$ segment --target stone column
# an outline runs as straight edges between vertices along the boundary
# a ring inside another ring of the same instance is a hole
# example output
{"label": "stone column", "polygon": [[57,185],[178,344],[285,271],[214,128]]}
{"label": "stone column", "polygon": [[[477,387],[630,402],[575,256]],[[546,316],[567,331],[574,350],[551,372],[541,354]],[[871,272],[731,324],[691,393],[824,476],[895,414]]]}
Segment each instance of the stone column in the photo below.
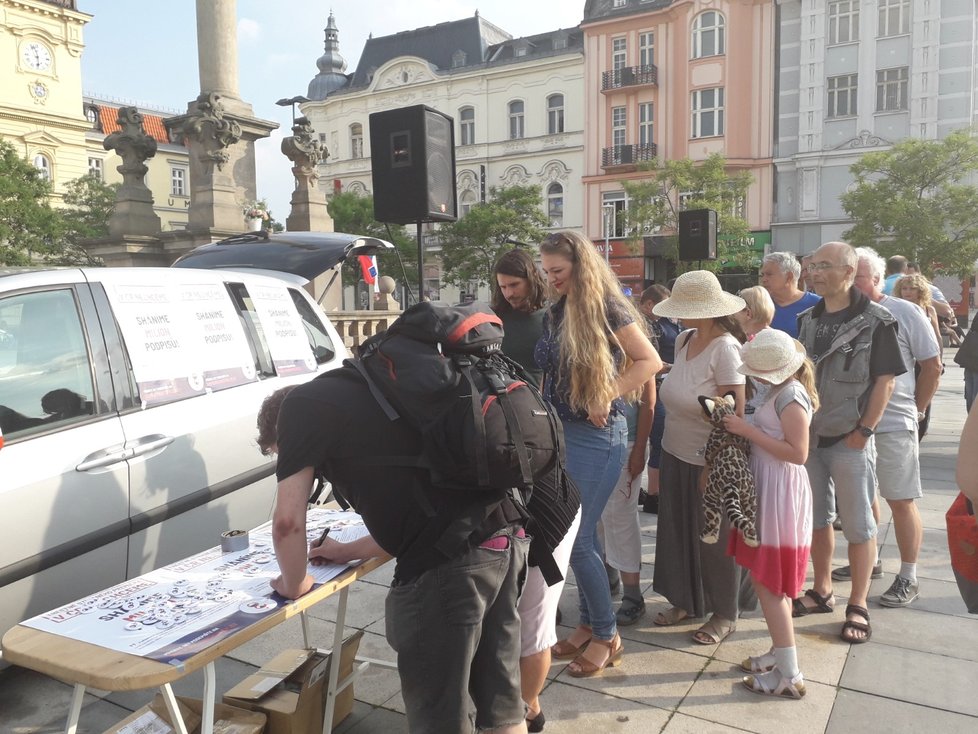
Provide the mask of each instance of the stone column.
{"label": "stone column", "polygon": [[201,91],[218,93],[226,99],[239,100],[238,71],[236,0],[197,0],[196,7],[197,40],[200,87]]}
{"label": "stone column", "polygon": [[329,214],[325,197],[318,187],[318,165],[328,159],[328,150],[316,137],[309,120],[300,116],[292,126],[293,135],[282,139],[281,152],[293,162],[292,172],[297,182],[291,198],[291,210],[286,221],[286,226],[289,231],[333,231],[333,221]]}

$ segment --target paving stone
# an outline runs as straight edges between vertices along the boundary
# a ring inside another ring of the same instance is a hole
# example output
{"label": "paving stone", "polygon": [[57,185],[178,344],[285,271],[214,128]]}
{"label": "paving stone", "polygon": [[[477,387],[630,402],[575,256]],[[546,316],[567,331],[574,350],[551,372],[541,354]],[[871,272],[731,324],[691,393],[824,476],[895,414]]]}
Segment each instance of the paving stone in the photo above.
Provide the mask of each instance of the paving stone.
{"label": "paving stone", "polygon": [[601,692],[585,689],[570,683],[560,681],[549,684],[541,698],[542,709],[546,717],[545,731],[549,734],[579,734],[584,731],[604,734],[646,734],[660,731],[669,719],[669,711],[635,701],[628,697],[620,697],[618,689]]}
{"label": "paving stone", "polygon": [[680,713],[675,713],[661,734],[735,734],[751,730],[747,728],[735,728]]}
{"label": "paving stone", "polygon": [[974,644],[978,639],[978,618],[973,616],[969,619],[951,616],[939,618],[930,612],[916,608],[892,609],[882,607],[873,612],[873,641],[897,647],[978,662],[978,645]]}
{"label": "paving stone", "polygon": [[407,720],[405,715],[385,708],[375,708],[373,711],[349,730],[350,734],[407,734]]}
{"label": "paving stone", "polygon": [[[15,667],[0,671],[0,734],[46,734],[50,732],[63,732],[73,692],[73,687],[33,671]],[[101,732],[130,714],[132,710],[103,701],[97,696],[87,691],[79,721],[78,732]]]}
{"label": "paving stone", "polygon": [[918,734],[925,731],[944,732],[968,732],[978,730],[978,720],[970,717],[901,701],[842,689],[838,695],[824,734],[850,734],[854,732],[872,732],[880,730],[881,722],[885,722],[886,734]]}
{"label": "paving stone", "polygon": [[[389,587],[380,584],[362,583],[354,583],[349,588],[346,617],[350,624],[354,624],[359,627],[365,627],[383,618],[385,613],[385,602]],[[335,622],[339,599],[339,595],[335,595],[307,610],[309,616],[326,621]]]}

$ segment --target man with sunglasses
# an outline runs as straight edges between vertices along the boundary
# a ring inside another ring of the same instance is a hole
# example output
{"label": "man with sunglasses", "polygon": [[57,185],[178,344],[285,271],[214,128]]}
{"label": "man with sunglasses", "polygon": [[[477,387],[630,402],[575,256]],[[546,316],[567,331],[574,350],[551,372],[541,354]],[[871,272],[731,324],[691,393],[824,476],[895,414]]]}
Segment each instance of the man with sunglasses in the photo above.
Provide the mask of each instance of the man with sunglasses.
{"label": "man with sunglasses", "polygon": [[833,612],[835,603],[830,572],[835,542],[832,524],[837,506],[846,539],[851,572],[851,589],[840,639],[856,645],[868,641],[872,633],[866,602],[876,555],[877,526],[871,510],[875,494],[875,453],[874,434],[894,388],[895,377],[907,371],[897,340],[896,318],[853,286],[859,260],[854,249],[844,242],[829,242],[815,251],[807,267],[813,287],[824,300],[799,316],[799,338],[815,364],[820,406],[812,421],[813,436],[806,464],[813,492],[813,533],[811,554],[815,574],[813,587],[794,603],[794,616]]}

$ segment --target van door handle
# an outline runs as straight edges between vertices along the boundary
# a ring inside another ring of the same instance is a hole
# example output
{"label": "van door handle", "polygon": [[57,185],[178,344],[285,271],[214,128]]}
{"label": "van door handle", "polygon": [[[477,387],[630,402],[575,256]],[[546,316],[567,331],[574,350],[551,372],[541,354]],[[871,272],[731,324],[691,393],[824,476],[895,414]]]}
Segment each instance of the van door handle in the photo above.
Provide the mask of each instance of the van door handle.
{"label": "van door handle", "polygon": [[83,472],[106,467],[124,461],[132,455],[131,450],[127,450],[120,447],[110,449],[104,449],[93,453],[89,455],[80,463],[75,467],[76,471]]}
{"label": "van door handle", "polygon": [[129,449],[131,457],[140,456],[148,454],[162,449],[168,446],[174,442],[175,437],[158,434],[152,434],[140,438],[133,442]]}

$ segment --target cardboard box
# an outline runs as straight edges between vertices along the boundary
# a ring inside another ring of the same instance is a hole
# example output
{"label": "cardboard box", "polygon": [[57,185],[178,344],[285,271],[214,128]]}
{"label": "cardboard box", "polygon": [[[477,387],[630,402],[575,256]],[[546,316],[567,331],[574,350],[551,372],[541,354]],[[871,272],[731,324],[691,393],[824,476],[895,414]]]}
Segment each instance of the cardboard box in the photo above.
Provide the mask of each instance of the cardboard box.
{"label": "cardboard box", "polygon": [[[267,716],[266,734],[304,734],[321,731],[323,725],[329,666],[331,655],[321,655],[310,649],[291,649],[281,653],[267,663],[256,673],[250,676],[226,693],[223,700],[230,705],[263,713]],[[338,681],[351,675],[362,632],[358,631],[343,642]],[[352,683],[337,696],[334,710],[333,725],[334,729],[352,710],[354,691]]]}
{"label": "cardboard box", "polygon": [[[262,734],[266,726],[267,718],[263,713],[247,710],[231,705],[216,702],[214,712],[214,734]],[[203,702],[199,699],[177,697],[178,702],[189,709],[196,716],[198,721],[202,721],[202,714]],[[196,731],[200,731],[199,726]]]}
{"label": "cardboard box", "polygon": [[[149,704],[141,708],[125,719],[104,732],[104,734],[171,734],[176,731],[172,724],[167,708],[162,695],[158,693]],[[199,715],[178,698],[177,703],[188,732],[192,732],[199,727],[201,720]]]}

